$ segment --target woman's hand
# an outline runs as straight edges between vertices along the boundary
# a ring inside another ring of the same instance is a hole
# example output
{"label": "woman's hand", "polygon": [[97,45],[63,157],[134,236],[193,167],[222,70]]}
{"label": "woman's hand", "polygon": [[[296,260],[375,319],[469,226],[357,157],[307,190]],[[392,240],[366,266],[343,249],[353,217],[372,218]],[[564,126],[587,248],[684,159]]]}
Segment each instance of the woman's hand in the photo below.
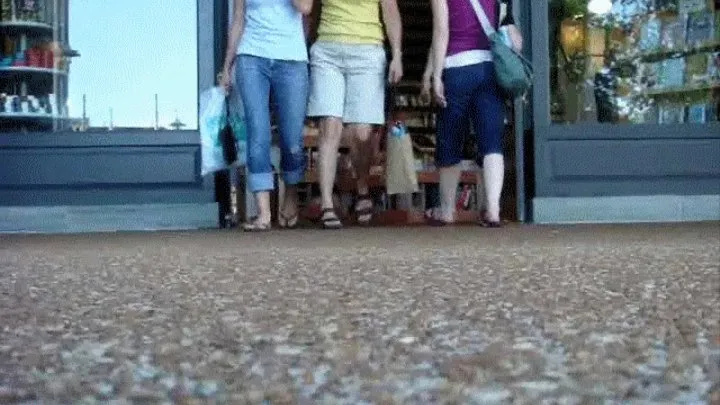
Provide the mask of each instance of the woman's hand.
{"label": "woman's hand", "polygon": [[235,68],[235,63],[226,64],[223,70],[220,74],[218,80],[218,86],[223,87],[226,93],[229,93],[232,88],[232,79]]}
{"label": "woman's hand", "polygon": [[447,101],[445,97],[445,93],[444,86],[441,76],[435,76],[432,82],[433,94],[437,103],[441,108],[445,108],[447,105]]}
{"label": "woman's hand", "polygon": [[403,76],[403,66],[401,57],[393,57],[389,65],[388,72],[388,82],[393,85],[399,83]]}
{"label": "woman's hand", "polygon": [[296,9],[298,11],[302,14],[304,15],[308,15],[311,13],[313,5],[313,0],[292,0],[293,5]]}
{"label": "woman's hand", "polygon": [[512,24],[507,26],[508,30],[508,35],[511,41],[512,49],[517,52],[521,52],[523,47],[523,40],[522,35],[520,31],[516,25]]}

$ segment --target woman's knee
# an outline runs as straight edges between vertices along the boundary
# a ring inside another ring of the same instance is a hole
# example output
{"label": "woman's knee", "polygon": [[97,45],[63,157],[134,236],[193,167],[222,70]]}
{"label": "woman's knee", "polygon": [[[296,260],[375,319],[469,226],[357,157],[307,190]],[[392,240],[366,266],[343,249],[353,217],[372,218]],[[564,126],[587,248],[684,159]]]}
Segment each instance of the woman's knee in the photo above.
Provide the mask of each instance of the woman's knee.
{"label": "woman's knee", "polygon": [[355,141],[363,143],[369,142],[371,138],[372,132],[372,126],[368,124],[349,124],[348,127],[348,131],[350,135]]}
{"label": "woman's knee", "polygon": [[320,130],[320,138],[321,142],[325,142],[338,141],[341,139],[343,131],[343,126],[342,119],[338,117],[322,117],[319,122]]}

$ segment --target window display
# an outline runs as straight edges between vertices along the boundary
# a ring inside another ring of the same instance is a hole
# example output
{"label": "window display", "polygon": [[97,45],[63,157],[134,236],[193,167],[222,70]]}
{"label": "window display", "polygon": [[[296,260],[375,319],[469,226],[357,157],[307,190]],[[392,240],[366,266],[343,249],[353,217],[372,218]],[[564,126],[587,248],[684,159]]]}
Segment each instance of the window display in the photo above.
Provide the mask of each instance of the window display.
{"label": "window display", "polygon": [[718,120],[720,97],[720,10],[713,0],[550,0],[549,9],[551,52],[551,121],[558,123],[593,122],[648,124],[701,123]]}
{"label": "window display", "polygon": [[197,129],[197,0],[160,0],[149,2],[142,0],[0,0],[0,132],[69,131],[91,131],[102,132],[126,128],[155,130]]}

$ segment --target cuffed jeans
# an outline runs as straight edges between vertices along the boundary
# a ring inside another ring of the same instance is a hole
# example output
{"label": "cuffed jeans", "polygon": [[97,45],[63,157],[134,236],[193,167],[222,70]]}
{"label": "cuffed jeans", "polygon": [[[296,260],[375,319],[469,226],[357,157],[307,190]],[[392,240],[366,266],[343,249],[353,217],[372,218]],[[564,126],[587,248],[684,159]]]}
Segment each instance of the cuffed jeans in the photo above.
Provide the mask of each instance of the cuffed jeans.
{"label": "cuffed jeans", "polygon": [[244,107],[247,130],[247,145],[248,151],[247,162],[249,187],[251,192],[269,191],[274,189],[274,178],[271,160],[271,130],[270,97],[271,91],[280,136],[282,177],[286,185],[296,185],[304,179],[305,161],[303,146],[303,136],[309,87],[309,75],[307,62],[270,59],[243,54],[238,56],[236,64],[236,81]]}

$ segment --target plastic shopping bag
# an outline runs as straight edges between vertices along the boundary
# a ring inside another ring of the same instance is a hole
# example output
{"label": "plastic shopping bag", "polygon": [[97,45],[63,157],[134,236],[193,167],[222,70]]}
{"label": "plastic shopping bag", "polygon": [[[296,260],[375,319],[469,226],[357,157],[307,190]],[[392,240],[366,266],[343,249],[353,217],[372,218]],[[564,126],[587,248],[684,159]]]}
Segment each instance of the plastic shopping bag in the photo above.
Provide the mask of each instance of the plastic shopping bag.
{"label": "plastic shopping bag", "polygon": [[[200,97],[200,107],[201,111],[200,122],[201,148],[201,172],[202,176],[215,172],[227,169],[232,166],[244,165],[246,161],[246,135],[242,105],[238,97],[226,97],[224,89],[220,87],[214,87],[203,92]],[[231,126],[237,147],[237,161],[229,164],[225,160],[222,135],[224,129],[227,124]],[[229,105],[225,104],[230,100]]]}
{"label": "plastic shopping bag", "polygon": [[387,137],[386,190],[388,195],[414,193],[419,191],[417,174],[415,166],[415,161],[411,139],[404,125],[398,123],[392,127]]}
{"label": "plastic shopping bag", "polygon": [[228,104],[228,113],[227,117],[235,139],[237,152],[237,159],[233,166],[245,166],[247,159],[247,140],[246,125],[244,113],[244,107],[240,97],[231,92],[231,93],[227,100]]}

